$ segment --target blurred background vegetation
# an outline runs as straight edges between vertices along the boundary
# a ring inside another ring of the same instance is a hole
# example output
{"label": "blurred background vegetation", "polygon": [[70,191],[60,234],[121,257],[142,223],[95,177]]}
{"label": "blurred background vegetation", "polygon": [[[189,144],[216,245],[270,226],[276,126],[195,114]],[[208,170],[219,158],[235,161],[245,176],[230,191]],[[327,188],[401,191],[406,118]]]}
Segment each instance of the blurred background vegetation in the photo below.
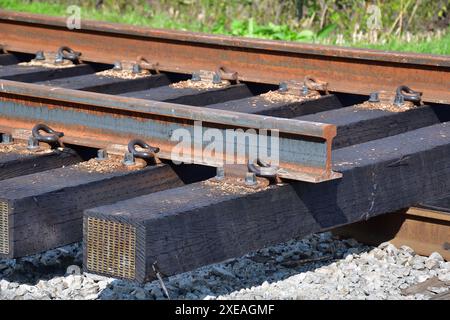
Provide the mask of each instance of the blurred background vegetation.
{"label": "blurred background vegetation", "polygon": [[65,1],[49,0],[45,1],[29,0],[0,0],[0,8],[5,9],[63,16],[70,15],[66,12],[68,5],[77,5],[81,7],[82,18],[156,27],[250,37],[294,41],[405,51],[410,51],[440,54],[450,54],[450,0],[402,0],[380,1],[342,0],[119,0],[81,0]]}

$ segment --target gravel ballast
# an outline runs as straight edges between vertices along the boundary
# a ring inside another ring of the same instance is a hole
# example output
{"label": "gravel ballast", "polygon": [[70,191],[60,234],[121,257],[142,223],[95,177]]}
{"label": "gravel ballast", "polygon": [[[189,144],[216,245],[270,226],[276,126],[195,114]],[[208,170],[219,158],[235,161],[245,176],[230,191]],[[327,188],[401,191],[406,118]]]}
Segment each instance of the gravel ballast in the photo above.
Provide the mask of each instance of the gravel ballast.
{"label": "gravel ballast", "polygon": [[[366,246],[352,239],[337,239],[327,232],[258,250],[239,258],[208,266],[189,272],[163,279],[171,299],[429,299],[435,295],[448,291],[450,283],[450,262],[446,262],[437,252],[427,257],[418,255],[410,248],[405,246],[398,248],[391,244],[384,243],[377,247]],[[81,273],[82,245],[78,243],[45,252],[39,255],[18,259],[0,259],[0,299],[136,299],[166,299],[158,280],[141,285],[134,283],[85,273]],[[444,286],[429,288],[426,293],[406,294],[405,289],[433,278]]]}

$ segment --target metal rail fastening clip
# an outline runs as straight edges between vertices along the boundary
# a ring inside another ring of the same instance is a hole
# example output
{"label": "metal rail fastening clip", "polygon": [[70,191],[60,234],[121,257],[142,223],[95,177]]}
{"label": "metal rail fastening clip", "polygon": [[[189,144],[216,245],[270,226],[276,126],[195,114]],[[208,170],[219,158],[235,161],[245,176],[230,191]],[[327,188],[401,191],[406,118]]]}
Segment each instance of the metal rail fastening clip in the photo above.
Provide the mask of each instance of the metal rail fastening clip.
{"label": "metal rail fastening clip", "polygon": [[[56,131],[44,124],[38,124],[33,127],[32,131],[32,135],[29,139],[28,144],[28,149],[33,150],[39,148],[39,142],[43,142],[49,144],[52,148],[59,147],[63,146],[60,140],[64,135],[64,133]],[[39,131],[43,131],[49,134],[47,135],[42,135]]]}
{"label": "metal rail fastening clip", "polygon": [[[128,151],[125,155],[124,160],[124,164],[129,166],[135,164],[135,158],[142,159],[148,161],[155,161],[156,155],[160,150],[158,147],[154,147],[150,145],[141,139],[132,139],[128,144]],[[144,149],[143,151],[136,150],[136,145]]]}
{"label": "metal rail fastening clip", "polygon": [[58,50],[56,54],[55,60],[55,64],[60,64],[64,62],[64,60],[68,60],[74,62],[78,62],[81,55],[81,52],[74,51],[74,50],[67,46],[61,46]]}

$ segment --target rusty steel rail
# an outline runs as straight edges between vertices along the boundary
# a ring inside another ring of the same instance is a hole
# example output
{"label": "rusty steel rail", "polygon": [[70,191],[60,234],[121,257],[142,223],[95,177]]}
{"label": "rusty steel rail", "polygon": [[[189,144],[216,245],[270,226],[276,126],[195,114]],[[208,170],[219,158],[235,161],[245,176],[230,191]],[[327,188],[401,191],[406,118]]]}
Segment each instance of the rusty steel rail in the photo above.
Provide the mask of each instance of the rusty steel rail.
{"label": "rusty steel rail", "polygon": [[0,10],[0,45],[4,50],[34,53],[39,50],[50,51],[65,45],[83,53],[81,58],[86,61],[109,63],[119,60],[132,60],[142,57],[162,71],[189,73],[201,70],[216,70],[221,67],[237,72],[240,80],[267,83],[275,83],[291,79],[302,79],[306,76],[311,76],[328,82],[330,91],[360,94],[367,94],[373,91],[386,90],[391,92],[401,85],[406,85],[424,93],[423,101],[450,104],[450,57],[446,56],[391,52],[294,43],[288,42],[251,39],[177,31],[162,30],[83,20],[81,24],[81,30],[67,30],[65,19],[32,14],[8,12]]}
{"label": "rusty steel rail", "polygon": [[[312,182],[320,182],[341,177],[341,174],[331,171],[331,152],[332,140],[337,133],[334,125],[225,111],[217,113],[206,108],[189,106],[95,93],[36,85],[5,80],[0,80],[0,131],[12,134],[14,138],[27,139],[26,133],[36,124],[43,122],[58,131],[64,131],[63,142],[122,151],[130,139],[141,138],[160,148],[159,158],[183,161],[183,157],[172,153],[173,147],[180,142],[171,140],[173,131],[177,129],[186,129],[193,138],[191,146],[192,163],[214,166],[221,166],[224,162],[217,162],[223,159],[231,159],[244,164],[248,161],[248,154],[240,154],[236,152],[239,142],[234,136],[229,139],[225,130],[241,128],[245,130],[252,129],[256,132],[276,130],[279,135],[279,168],[278,175],[282,178]],[[201,137],[206,129],[214,129],[222,134],[225,144],[233,144],[233,149],[215,150],[219,154],[212,157],[205,156],[202,151],[210,141],[199,141],[197,137]],[[241,144],[246,148],[252,146],[258,147],[261,143],[244,140]],[[194,124],[198,121],[202,123],[203,131],[197,132]]]}

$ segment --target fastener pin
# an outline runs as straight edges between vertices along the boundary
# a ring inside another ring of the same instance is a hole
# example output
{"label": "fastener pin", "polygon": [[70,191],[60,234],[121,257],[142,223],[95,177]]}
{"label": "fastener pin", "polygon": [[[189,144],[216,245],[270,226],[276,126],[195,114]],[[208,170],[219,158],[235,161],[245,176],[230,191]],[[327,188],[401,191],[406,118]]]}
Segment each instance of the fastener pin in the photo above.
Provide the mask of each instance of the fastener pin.
{"label": "fastener pin", "polygon": [[193,74],[192,72],[191,81],[201,81],[201,77],[199,73],[195,72]]}
{"label": "fastener pin", "polygon": [[125,165],[130,166],[135,164],[135,160],[133,154],[129,152],[126,152],[124,156],[124,160],[123,162]]}
{"label": "fastener pin", "polygon": [[218,180],[223,180],[225,176],[225,172],[223,167],[217,167],[216,170],[216,174],[215,179]]}
{"label": "fastener pin", "polygon": [[247,172],[245,178],[245,184],[250,186],[253,185],[257,184],[256,174],[252,172]]}
{"label": "fastener pin", "polygon": [[34,61],[35,60],[41,61],[45,60],[45,56],[43,51],[37,51],[35,55]]}
{"label": "fastener pin", "polygon": [[212,82],[214,83],[212,84],[220,84],[222,83],[221,76],[217,73],[216,72],[213,76]]}
{"label": "fastener pin", "polygon": [[108,152],[104,149],[100,149],[97,151],[97,155],[96,160],[102,161],[100,160],[106,160],[108,156],[107,153]]}
{"label": "fastener pin", "polygon": [[368,101],[372,103],[376,103],[380,101],[379,98],[379,93],[377,92],[374,92],[370,93],[370,96]]}
{"label": "fastener pin", "polygon": [[279,85],[279,89],[277,89],[281,92],[287,92],[288,90],[288,84],[285,82],[280,82]]}
{"label": "fastener pin", "polygon": [[132,69],[132,73],[134,74],[138,74],[142,72],[142,69],[140,65],[138,64],[133,64]]}
{"label": "fastener pin", "polygon": [[34,137],[30,137],[28,140],[27,145],[27,149],[30,150],[35,150],[39,148],[39,141]]}
{"label": "fastener pin", "polygon": [[12,135],[7,133],[3,134],[2,135],[2,144],[11,144],[13,141]]}
{"label": "fastener pin", "polygon": [[113,66],[113,70],[116,71],[121,71],[123,69],[122,64],[120,61],[115,61]]}

